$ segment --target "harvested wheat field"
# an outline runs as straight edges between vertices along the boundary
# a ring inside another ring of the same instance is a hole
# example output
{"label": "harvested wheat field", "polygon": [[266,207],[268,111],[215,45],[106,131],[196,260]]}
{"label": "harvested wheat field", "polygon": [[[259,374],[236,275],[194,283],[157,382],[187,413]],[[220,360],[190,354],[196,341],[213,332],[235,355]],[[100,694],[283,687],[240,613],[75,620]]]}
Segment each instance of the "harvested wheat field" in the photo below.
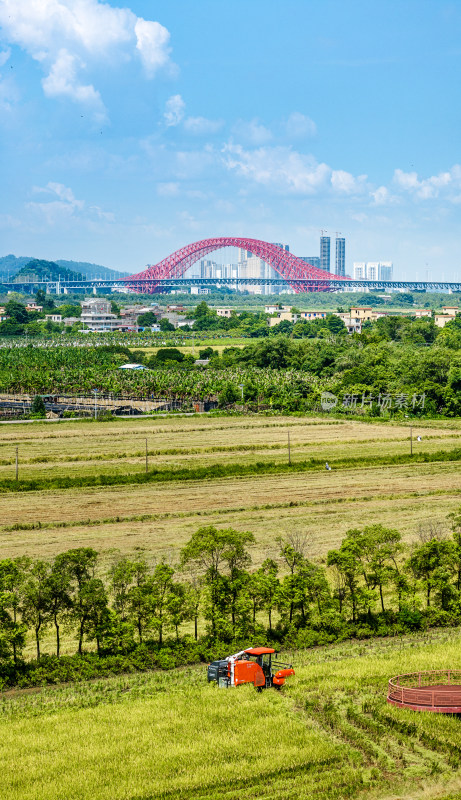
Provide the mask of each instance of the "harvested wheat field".
{"label": "harvested wheat field", "polygon": [[[232,526],[255,533],[254,563],[260,563],[275,547],[276,536],[298,530],[309,534],[312,558],[322,559],[330,548],[337,546],[348,529],[369,524],[379,518],[382,524],[398,528],[409,542],[423,519],[443,520],[461,504],[461,474],[458,461],[440,461],[396,463],[373,465],[373,459],[409,454],[411,430],[405,425],[293,417],[192,417],[122,420],[101,423],[73,422],[60,424],[2,425],[0,431],[0,483],[14,471],[14,448],[18,446],[20,478],[60,475],[89,478],[93,475],[139,474],[145,471],[145,441],[147,437],[149,469],[184,467],[193,468],[222,463],[235,465],[236,474],[227,478],[176,480],[118,486],[88,486],[2,494],[0,502],[0,540],[4,556],[27,554],[46,558],[70,547],[92,546],[110,556],[114,549],[128,553],[139,547],[148,550],[152,558],[177,552],[199,525]],[[455,450],[461,440],[461,424],[451,421],[413,425],[413,452],[433,454]],[[238,475],[239,465],[288,462],[288,433],[292,463],[311,457],[328,460],[333,469],[263,475]],[[351,467],[343,466],[351,458]]]}

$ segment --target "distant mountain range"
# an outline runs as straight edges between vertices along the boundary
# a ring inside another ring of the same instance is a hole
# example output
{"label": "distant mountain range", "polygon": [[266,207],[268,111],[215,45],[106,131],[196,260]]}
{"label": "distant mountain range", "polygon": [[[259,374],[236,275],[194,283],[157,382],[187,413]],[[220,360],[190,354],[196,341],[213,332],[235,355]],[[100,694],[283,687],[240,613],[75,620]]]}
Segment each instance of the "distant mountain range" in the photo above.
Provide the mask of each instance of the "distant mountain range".
{"label": "distant mountain range", "polygon": [[60,278],[69,280],[79,279],[83,276],[90,280],[100,278],[105,279],[126,277],[130,272],[123,272],[92,263],[63,260],[51,262],[31,257],[17,257],[11,254],[0,258],[0,281],[30,276],[35,278],[39,276],[45,279],[56,280]]}

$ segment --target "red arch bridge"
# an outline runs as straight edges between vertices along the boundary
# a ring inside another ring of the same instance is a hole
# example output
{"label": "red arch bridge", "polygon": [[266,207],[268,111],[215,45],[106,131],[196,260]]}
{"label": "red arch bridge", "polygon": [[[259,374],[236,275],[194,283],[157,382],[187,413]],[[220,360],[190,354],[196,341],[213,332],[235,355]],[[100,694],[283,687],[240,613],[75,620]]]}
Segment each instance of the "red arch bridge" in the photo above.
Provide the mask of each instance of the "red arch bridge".
{"label": "red arch bridge", "polygon": [[[309,264],[277,245],[254,239],[235,237],[218,237],[203,240],[190,244],[176,251],[155,265],[150,265],[143,271],[124,279],[131,290],[151,294],[162,291],[163,287],[176,279],[181,279],[191,266],[213,251],[227,247],[234,247],[242,249],[263,260],[268,264],[297,292],[328,291],[333,288],[326,280],[328,273]],[[331,276],[335,283],[349,279],[341,276]],[[226,279],[224,283],[239,283],[239,279]],[[245,283],[252,283],[252,279],[246,279]]]}

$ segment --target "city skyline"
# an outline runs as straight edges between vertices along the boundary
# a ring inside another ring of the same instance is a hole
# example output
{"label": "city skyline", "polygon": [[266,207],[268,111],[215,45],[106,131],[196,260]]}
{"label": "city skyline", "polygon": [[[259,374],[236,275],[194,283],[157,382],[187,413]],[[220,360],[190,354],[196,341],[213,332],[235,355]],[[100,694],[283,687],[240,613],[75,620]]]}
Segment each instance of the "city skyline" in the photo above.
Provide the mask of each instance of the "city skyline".
{"label": "city skyline", "polygon": [[128,0],[127,5],[95,0],[49,0],[46,11],[31,0],[0,0],[0,107],[3,190],[0,206],[1,254],[32,255],[40,258],[81,260],[136,272],[189,242],[212,236],[246,236],[271,242],[286,241],[295,255],[316,252],[320,228],[327,222],[331,230],[347,232],[346,272],[351,274],[353,261],[393,261],[396,277],[455,279],[459,273],[457,232],[461,213],[461,167],[458,162],[460,111],[458,82],[461,6],[449,2],[345,3],[333,0],[320,4],[290,0],[283,7],[273,2],[235,0],[231,10],[207,0],[200,0],[199,10],[157,0],[154,13],[148,0]]}

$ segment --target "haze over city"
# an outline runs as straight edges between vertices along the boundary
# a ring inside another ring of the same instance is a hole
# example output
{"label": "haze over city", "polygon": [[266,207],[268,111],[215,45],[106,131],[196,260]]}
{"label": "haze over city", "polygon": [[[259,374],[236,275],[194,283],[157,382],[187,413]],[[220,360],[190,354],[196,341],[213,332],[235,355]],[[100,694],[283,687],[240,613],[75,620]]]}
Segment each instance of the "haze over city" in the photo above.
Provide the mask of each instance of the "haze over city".
{"label": "haze over city", "polygon": [[50,0],[39,5],[31,0],[0,0],[0,104],[3,187],[0,210],[1,255],[12,253],[40,258],[85,260],[136,272],[189,242],[211,236],[244,236],[289,244],[291,252],[299,256],[317,252],[320,228],[347,238],[346,269],[351,276],[353,261],[393,261],[395,277],[456,279],[459,275],[458,232],[461,206],[461,171],[457,143],[460,119],[459,80],[461,5],[455,2],[347,2],[235,2],[230,6],[203,0],[198,4],[133,0],[123,8],[114,2]]}

